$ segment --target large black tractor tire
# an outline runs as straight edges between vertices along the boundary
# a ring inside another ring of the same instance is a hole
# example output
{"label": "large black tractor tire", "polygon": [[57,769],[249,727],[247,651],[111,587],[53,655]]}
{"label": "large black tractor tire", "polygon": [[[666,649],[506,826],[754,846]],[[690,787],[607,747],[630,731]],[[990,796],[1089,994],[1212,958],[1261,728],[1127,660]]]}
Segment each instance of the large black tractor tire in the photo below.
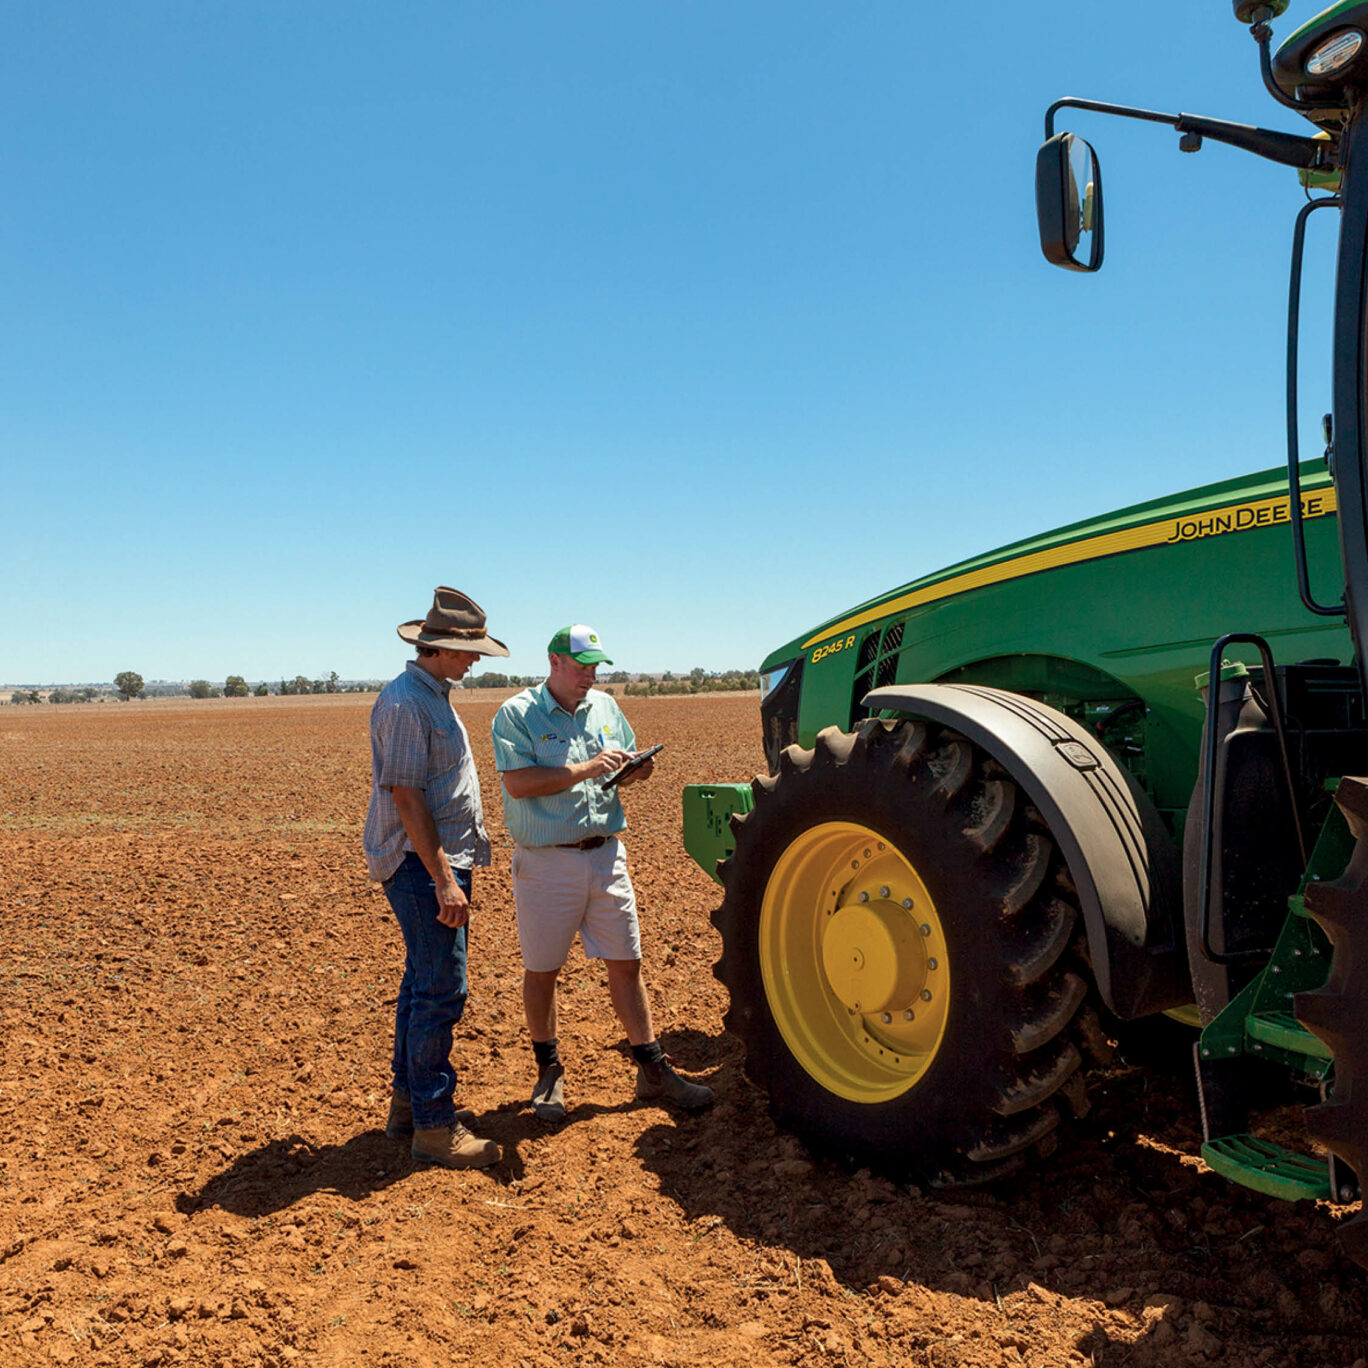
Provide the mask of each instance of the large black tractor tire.
{"label": "large black tractor tire", "polygon": [[[1320,991],[1297,995],[1296,1017],[1332,1049],[1334,1056],[1333,1088],[1326,1102],[1307,1109],[1308,1132],[1352,1168],[1362,1183],[1368,1182],[1368,778],[1344,778],[1337,787],[1336,800],[1356,841],[1351,860],[1339,880],[1308,884],[1305,905],[1332,941],[1333,954],[1327,982]],[[1340,1242],[1351,1258],[1368,1268],[1368,1214],[1362,1212],[1340,1226]]]}
{"label": "large black tractor tire", "polygon": [[733,821],[736,850],[719,868],[726,895],[713,918],[724,944],[715,972],[731,993],[726,1025],[746,1044],[746,1073],[768,1094],[775,1119],[818,1151],[938,1187],[1002,1178],[1055,1147],[1060,1119],[1086,1110],[1079,1067],[1096,1038],[1080,916],[1067,871],[1048,829],[1005,770],[957,731],[927,723],[869,720],[851,734],[828,728],[810,752],[789,746],[774,777],[754,780],[755,810]]}

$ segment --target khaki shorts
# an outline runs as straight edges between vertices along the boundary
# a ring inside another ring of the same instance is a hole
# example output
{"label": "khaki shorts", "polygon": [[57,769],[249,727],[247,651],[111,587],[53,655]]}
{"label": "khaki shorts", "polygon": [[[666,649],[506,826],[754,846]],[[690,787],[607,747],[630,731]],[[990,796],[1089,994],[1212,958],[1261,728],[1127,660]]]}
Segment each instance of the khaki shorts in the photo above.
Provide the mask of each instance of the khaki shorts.
{"label": "khaki shorts", "polygon": [[592,851],[555,847],[515,847],[511,868],[520,945],[525,968],[532,972],[554,972],[563,966],[575,937],[579,935],[587,958],[639,961],[641,954],[637,911],[623,846],[617,839],[612,839]]}

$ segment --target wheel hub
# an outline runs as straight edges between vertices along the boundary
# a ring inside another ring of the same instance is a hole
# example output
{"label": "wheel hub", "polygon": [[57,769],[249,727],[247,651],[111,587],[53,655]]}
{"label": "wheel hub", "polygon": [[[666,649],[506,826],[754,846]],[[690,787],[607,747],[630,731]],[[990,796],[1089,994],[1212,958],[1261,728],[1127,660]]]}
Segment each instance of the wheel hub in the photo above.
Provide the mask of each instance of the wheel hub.
{"label": "wheel hub", "polygon": [[813,825],[795,837],[777,859],[766,886],[759,924],[759,959],[767,1000],[783,1038],[808,1075],[837,1096],[867,1104],[885,1102],[914,1088],[937,1056],[949,1014],[951,975],[945,931],[933,901],[914,864],[892,840],[857,822],[829,821]]}
{"label": "wheel hub", "polygon": [[823,969],[832,992],[849,1009],[862,1014],[909,1010],[926,979],[926,957],[917,924],[901,906],[885,898],[842,907],[826,920],[821,947]]}

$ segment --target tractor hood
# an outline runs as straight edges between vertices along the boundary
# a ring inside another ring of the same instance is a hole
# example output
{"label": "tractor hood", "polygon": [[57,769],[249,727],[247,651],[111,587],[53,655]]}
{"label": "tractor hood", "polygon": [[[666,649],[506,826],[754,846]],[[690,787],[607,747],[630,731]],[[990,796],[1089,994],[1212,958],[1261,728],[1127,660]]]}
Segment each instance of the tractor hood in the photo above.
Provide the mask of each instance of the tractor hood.
{"label": "tractor hood", "polygon": [[[1021,540],[914,580],[830,618],[768,654],[759,669],[767,673],[818,646],[892,614],[998,582],[1020,578],[1068,564],[1097,559],[1130,551],[1288,521],[1286,467],[1279,467],[1144,502]],[[1334,511],[1334,490],[1324,460],[1316,459],[1301,464],[1304,512],[1313,517]]]}

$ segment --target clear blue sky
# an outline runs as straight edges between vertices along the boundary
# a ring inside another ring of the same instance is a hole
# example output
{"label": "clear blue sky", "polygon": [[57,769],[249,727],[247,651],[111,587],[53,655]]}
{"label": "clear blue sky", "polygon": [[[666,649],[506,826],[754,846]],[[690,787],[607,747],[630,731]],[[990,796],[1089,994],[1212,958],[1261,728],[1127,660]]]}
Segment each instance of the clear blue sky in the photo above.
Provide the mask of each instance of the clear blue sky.
{"label": "clear blue sky", "polygon": [[[1056,524],[1282,460],[1282,359],[1288,242],[1301,195],[1292,173],[1215,144],[1184,157],[1171,130],[1081,115],[1070,124],[1098,146],[1106,176],[1108,265],[1096,278],[1054,271],[1038,254],[1032,178],[1046,104],[1067,93],[1304,131],[1261,91],[1255,46],[1223,0],[1135,9],[1091,0],[927,5],[898,0],[690,0],[303,2],[275,0],[20,0],[0,17],[0,683],[97,682],[129,668],[151,678],[393,675],[406,657],[394,625],[426,611],[434,584],[454,583],[482,602],[518,673],[539,670],[555,627],[589,621],[625,669],[755,666],[770,648],[827,616],[942,565]],[[1305,407],[1309,437],[1325,404],[1330,225],[1323,225],[1309,258]],[[1294,3],[1280,37],[1320,6]]]}

